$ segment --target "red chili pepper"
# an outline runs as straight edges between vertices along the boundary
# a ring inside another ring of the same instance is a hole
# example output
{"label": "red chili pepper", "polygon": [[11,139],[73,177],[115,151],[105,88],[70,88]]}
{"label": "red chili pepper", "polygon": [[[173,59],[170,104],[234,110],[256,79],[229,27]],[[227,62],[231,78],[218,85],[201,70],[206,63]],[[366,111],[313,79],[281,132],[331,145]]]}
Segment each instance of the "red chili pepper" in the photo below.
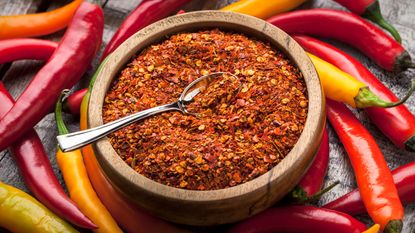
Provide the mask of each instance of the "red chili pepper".
{"label": "red chili pepper", "polygon": [[178,15],[186,13],[184,10],[180,10],[175,14]]}
{"label": "red chili pepper", "polygon": [[109,54],[115,50],[121,44],[127,39],[141,29],[150,24],[156,21],[168,16],[178,8],[183,5],[191,1],[192,0],[145,0],[140,3],[125,19],[104,50],[101,60],[102,60]]}
{"label": "red chili pepper", "polygon": [[290,194],[290,198],[294,200],[294,202],[299,203],[303,203],[315,200],[332,188],[338,183],[331,185],[325,189],[321,190],[328,167],[329,155],[329,139],[327,129],[325,127],[322,140],[318,151],[317,151],[315,159],[306,173],[294,189]]}
{"label": "red chili pepper", "polygon": [[346,150],[353,168],[362,199],[369,214],[375,223],[379,224],[385,233],[398,232],[402,231],[403,208],[395,185],[389,169],[380,149],[373,138],[367,130],[344,104],[327,99],[326,102],[328,119],[335,130]]}
{"label": "red chili pepper", "polygon": [[354,13],[370,20],[377,24],[389,32],[395,39],[397,41],[401,44],[401,38],[398,31],[390,24],[384,19],[381,13],[379,1],[377,0],[353,0],[355,1],[347,0],[334,0],[348,9]]}
{"label": "red chili pepper", "polygon": [[63,103],[63,111],[71,114],[75,116],[78,116],[80,113],[80,108],[82,101],[83,98],[88,90],[88,88],[84,88],[84,89],[79,90],[69,95],[68,98],[65,99]]}
{"label": "red chili pepper", "polygon": [[25,38],[19,38],[21,39],[16,39],[2,40],[0,43],[0,64],[1,64],[18,60],[26,59],[45,60],[49,59],[52,54],[55,50],[58,44],[54,42],[46,40]]}
{"label": "red chili pepper", "polygon": [[80,79],[94,57],[101,43],[104,22],[102,9],[97,5],[84,2],[77,10],[60,44],[46,64],[44,65],[21,95],[9,112],[0,119],[0,151],[5,149],[23,135],[48,113],[49,113],[60,94],[63,89],[71,87]]}
{"label": "red chili pepper", "polygon": [[[66,194],[55,175],[52,168],[47,155],[39,138],[35,131],[32,129],[24,135],[10,147],[13,156],[23,176],[25,183],[32,193],[46,206],[59,216],[66,219],[72,223],[78,226],[91,229],[95,229],[96,225],[89,220],[78,208],[76,205]],[[0,81],[0,116],[5,114],[14,105],[14,100]]]}
{"label": "red chili pepper", "polygon": [[[393,178],[396,186],[398,190],[399,196],[403,204],[411,203],[415,201],[415,162],[411,162],[392,171]],[[355,215],[362,214],[366,212],[366,210],[363,203],[358,188],[352,191],[337,199],[330,202],[322,207],[330,209],[347,213],[351,215]]]}
{"label": "red chili pepper", "polygon": [[231,228],[227,233],[261,233],[265,232],[282,233],[288,232],[295,233],[313,232],[324,233],[361,233],[367,229],[365,225],[352,217],[346,214],[339,212],[322,208],[318,208],[313,206],[288,206],[284,207],[272,208],[249,219],[245,220]]}
{"label": "red chili pepper", "polygon": [[[385,86],[363,65],[356,59],[335,47],[319,40],[305,36],[296,36],[293,37],[305,50],[329,62],[358,79],[369,87],[371,91],[384,100],[393,102],[399,100],[389,89]],[[370,107],[364,109],[368,114],[373,123],[396,145],[401,148],[405,148],[410,151],[415,151],[415,117],[408,109],[405,105],[400,105],[393,108],[380,108]]]}
{"label": "red chili pepper", "polygon": [[389,71],[400,71],[409,68],[415,68],[415,64],[413,63],[409,54],[400,44],[380,29],[356,15],[351,13],[337,10],[325,9],[312,9],[308,10],[302,10],[281,14],[268,19],[267,21],[280,28],[289,34],[304,34],[317,36],[336,39],[355,47],[368,56],[380,66]]}

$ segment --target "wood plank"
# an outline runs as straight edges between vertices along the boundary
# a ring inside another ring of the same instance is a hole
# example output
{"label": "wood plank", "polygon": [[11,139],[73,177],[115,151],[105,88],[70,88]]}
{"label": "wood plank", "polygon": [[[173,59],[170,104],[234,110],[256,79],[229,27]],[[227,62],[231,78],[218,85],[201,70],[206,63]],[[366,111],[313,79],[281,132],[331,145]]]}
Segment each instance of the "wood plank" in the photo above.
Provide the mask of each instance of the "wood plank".
{"label": "wood plank", "polygon": [[0,10],[0,15],[12,15],[30,13],[35,12],[37,11],[39,6],[42,2],[42,1],[22,0],[17,1],[13,0],[8,0],[4,1],[0,1],[0,6],[1,12]]}

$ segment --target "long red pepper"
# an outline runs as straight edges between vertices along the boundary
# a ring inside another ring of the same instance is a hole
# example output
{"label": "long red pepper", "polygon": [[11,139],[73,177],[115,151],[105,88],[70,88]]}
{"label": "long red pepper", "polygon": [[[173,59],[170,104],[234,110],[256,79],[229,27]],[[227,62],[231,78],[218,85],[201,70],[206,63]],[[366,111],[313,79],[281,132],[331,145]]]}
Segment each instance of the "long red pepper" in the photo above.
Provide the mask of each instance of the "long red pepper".
{"label": "long red pepper", "polygon": [[336,39],[355,47],[365,54],[380,66],[389,71],[400,71],[409,68],[415,68],[415,64],[413,63],[409,54],[400,44],[380,29],[356,15],[351,13],[337,10],[325,9],[311,9],[307,10],[302,10],[281,14],[268,19],[267,21],[280,28],[289,34],[304,34],[317,36]]}
{"label": "long red pepper", "polygon": [[392,233],[400,232],[402,228],[403,208],[395,185],[392,176],[381,152],[374,139],[368,131],[344,104],[327,99],[326,102],[328,119],[335,130],[347,152],[353,168],[361,196],[368,213],[375,223],[379,224],[385,233]]}
{"label": "long red pepper", "polygon": [[[346,53],[335,47],[319,40],[306,36],[295,35],[294,38],[305,50],[329,62],[358,79],[369,87],[371,91],[384,100],[393,102],[399,99],[385,86],[363,65],[356,59]],[[405,148],[410,151],[415,151],[415,117],[404,104],[393,108],[376,108],[372,107],[364,109],[374,124],[396,145],[401,148]]]}
{"label": "long red pepper", "polygon": [[361,233],[367,229],[365,225],[347,214],[331,210],[309,206],[288,206],[286,207],[271,208],[247,220],[245,220],[231,228],[227,233],[261,233],[265,232],[282,233],[288,232],[295,233],[313,232],[317,233]]}
{"label": "long red pepper", "polygon": [[[393,178],[396,186],[398,190],[399,196],[401,200],[404,204],[410,203],[415,201],[415,161],[410,163],[402,166],[392,171]],[[328,203],[323,206],[325,208],[331,209],[354,215],[362,214],[366,212],[366,210],[362,201],[361,196],[358,189],[356,189],[339,198]]]}
{"label": "long red pepper", "polygon": [[46,40],[26,38],[21,38],[17,39],[1,40],[0,43],[0,64],[11,62],[17,60],[28,59],[41,60],[45,60],[49,59],[52,54],[55,50],[58,45],[56,42]]}
{"label": "long red pepper", "polygon": [[401,38],[398,31],[390,24],[384,19],[381,13],[379,1],[377,0],[334,0],[345,7],[354,13],[359,15],[372,21],[388,31],[395,39],[397,41],[401,44]]}
{"label": "long red pepper", "polygon": [[[96,225],[91,222],[78,208],[76,205],[66,194],[55,175],[52,168],[47,155],[39,138],[35,131],[32,129],[17,141],[10,147],[13,156],[23,176],[25,183],[30,190],[36,197],[41,202],[55,213],[61,217],[76,225],[84,228],[95,229]],[[5,114],[14,105],[14,100],[0,81],[0,116]]]}
{"label": "long red pepper", "polygon": [[63,103],[63,111],[71,114],[75,116],[78,116],[80,113],[80,108],[83,98],[88,90],[88,88],[86,88],[76,91],[68,96],[69,97],[65,99]]}
{"label": "long red pepper", "polygon": [[76,12],[60,44],[46,64],[37,74],[15,103],[8,113],[0,119],[0,151],[5,149],[23,135],[45,116],[53,106],[63,89],[71,87],[80,79],[94,57],[101,43],[104,22],[102,9],[97,5],[85,2],[80,5]]}
{"label": "long red pepper", "polygon": [[290,195],[293,200],[297,203],[303,203],[317,198],[328,189],[321,190],[328,167],[329,155],[329,139],[328,135],[327,128],[325,128],[320,146],[315,158],[309,169],[291,193]]}
{"label": "long red pepper", "polygon": [[121,44],[128,38],[141,29],[148,25],[173,13],[176,9],[192,0],[144,0],[127,16],[119,28],[105,48],[101,60],[102,60],[109,54],[115,50]]}
{"label": "long red pepper", "polygon": [[[69,97],[64,100],[63,105],[63,109],[62,110],[67,113],[69,113],[75,116],[79,115],[80,113],[80,109],[83,98],[87,92],[89,88],[85,88],[80,90],[79,90],[69,95]],[[180,10],[175,14],[177,15],[181,14],[186,13],[184,10]],[[129,37],[125,38],[124,39],[124,40],[120,40],[117,46],[116,44],[117,48],[123,41],[128,38]],[[107,47],[108,48],[109,44]]]}

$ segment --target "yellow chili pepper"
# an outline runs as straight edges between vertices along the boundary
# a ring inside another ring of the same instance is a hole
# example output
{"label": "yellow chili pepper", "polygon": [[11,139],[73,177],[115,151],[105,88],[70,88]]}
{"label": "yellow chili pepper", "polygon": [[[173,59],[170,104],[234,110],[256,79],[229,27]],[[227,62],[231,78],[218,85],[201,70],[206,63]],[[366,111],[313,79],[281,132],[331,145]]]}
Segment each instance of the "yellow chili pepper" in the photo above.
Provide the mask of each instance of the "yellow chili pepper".
{"label": "yellow chili pepper", "polygon": [[[96,158],[92,145],[90,144],[85,146],[81,149],[83,154],[84,162],[86,168],[90,179],[93,184],[94,188],[103,202],[114,217],[118,222],[121,227],[130,233],[143,233],[147,232],[156,233],[189,233],[189,231],[178,227],[162,220],[147,213],[144,210],[136,208],[135,205],[118,193],[104,175]],[[88,113],[88,107],[91,91],[95,80],[110,56],[107,56],[101,64],[91,79],[88,89],[82,101],[80,109],[80,129],[84,130],[88,129],[87,123]]]}
{"label": "yellow chili pepper", "polygon": [[46,35],[60,30],[67,26],[79,5],[84,1],[82,0],[75,0],[67,5],[52,11],[40,13],[28,14],[5,16],[0,16],[0,39],[6,39],[22,37],[30,37]]}
{"label": "yellow chili pepper", "polygon": [[49,210],[34,198],[28,194],[18,189],[1,182],[0,183],[0,226],[9,230],[15,233],[42,233],[46,232],[51,233],[73,233],[78,232],[74,228]]}
{"label": "yellow chili pepper", "polygon": [[[94,190],[88,176],[83,160],[82,154],[80,150],[63,153],[58,146],[56,155],[58,164],[61,171],[71,198],[78,206],[80,210],[98,226],[98,229],[94,230],[94,232],[101,233],[111,233],[122,232],[113,218],[106,208],[101,202]],[[62,118],[62,98],[60,98],[56,105],[55,112],[56,123],[57,123],[59,134],[67,134],[68,132]],[[68,93],[66,89],[63,94]]]}
{"label": "yellow chili pepper", "polygon": [[263,19],[266,19],[277,14],[291,10],[297,7],[307,0],[242,0],[226,6],[220,10],[229,11],[243,13]]}
{"label": "yellow chili pepper", "polygon": [[401,100],[397,102],[390,102],[383,100],[372,92],[370,90],[365,84],[359,81],[354,77],[331,64],[309,53],[307,53],[315,67],[318,74],[326,96],[330,99],[345,103],[355,108],[378,107],[388,108],[389,107],[394,107],[401,104],[407,100],[415,90],[415,81],[412,82],[411,88],[407,95]]}
{"label": "yellow chili pepper", "polygon": [[361,233],[378,233],[380,229],[380,225],[378,224],[374,224],[374,225],[365,231]]}

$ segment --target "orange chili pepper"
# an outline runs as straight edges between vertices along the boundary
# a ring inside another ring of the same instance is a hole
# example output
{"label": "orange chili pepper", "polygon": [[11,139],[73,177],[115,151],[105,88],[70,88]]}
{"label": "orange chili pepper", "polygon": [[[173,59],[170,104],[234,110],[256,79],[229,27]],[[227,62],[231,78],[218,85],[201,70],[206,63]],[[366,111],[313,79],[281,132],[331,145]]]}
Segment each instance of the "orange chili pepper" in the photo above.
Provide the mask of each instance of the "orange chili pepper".
{"label": "orange chili pepper", "polygon": [[[98,229],[92,230],[96,233],[122,233],[123,231],[119,227],[109,212],[102,203],[95,192],[90,182],[83,160],[81,150],[76,150],[69,152],[62,152],[60,148],[57,148],[56,156],[58,164],[68,189],[71,198],[78,206],[80,210],[98,226]],[[59,134],[67,134],[68,132],[62,118],[62,95],[55,106],[55,118]],[[64,89],[64,93],[68,91]]]}
{"label": "orange chili pepper", "polygon": [[76,0],[58,9],[47,12],[31,14],[27,14],[6,16],[0,16],[0,39],[6,39],[22,37],[33,37],[45,35],[58,31],[66,27],[71,20],[76,10],[83,0]]}
{"label": "orange chili pepper", "polygon": [[379,224],[374,224],[374,225],[365,231],[361,233],[378,233],[380,228]]}
{"label": "orange chili pepper", "polygon": [[[102,172],[94,153],[92,145],[88,145],[82,148],[82,152],[85,165],[90,180],[97,194],[108,210],[120,225],[122,227],[127,231],[131,233],[147,233],[145,232],[160,233],[168,232],[171,233],[183,233],[188,231],[178,228],[164,221],[153,216],[138,208],[119,194],[113,187]],[[97,75],[100,71],[107,60],[106,58],[100,66],[92,78],[88,89],[81,103],[80,116],[80,129],[83,130],[87,129],[87,111],[91,89],[95,80]]]}
{"label": "orange chili pepper", "polygon": [[368,131],[345,105],[328,99],[326,100],[327,108],[327,116],[331,124],[335,130],[346,150],[352,165],[361,196],[368,213],[375,223],[379,224],[385,233],[396,233],[401,232],[404,212],[392,175],[389,169],[380,149],[373,138]]}

